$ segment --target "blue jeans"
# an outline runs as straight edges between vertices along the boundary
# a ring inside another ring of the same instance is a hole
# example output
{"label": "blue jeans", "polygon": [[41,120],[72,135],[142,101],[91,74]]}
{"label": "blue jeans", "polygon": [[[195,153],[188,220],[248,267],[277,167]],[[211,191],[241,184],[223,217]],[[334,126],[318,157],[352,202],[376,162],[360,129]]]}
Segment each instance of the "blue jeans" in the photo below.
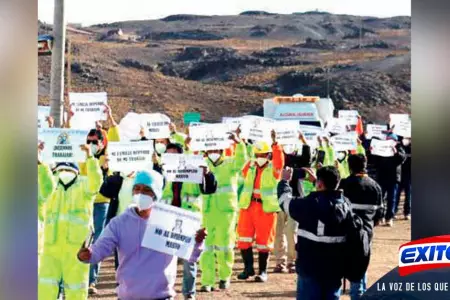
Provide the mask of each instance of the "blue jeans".
{"label": "blue jeans", "polygon": [[183,275],[182,290],[182,294],[185,296],[191,295],[195,295],[196,291],[196,283],[197,267],[197,263],[190,263],[187,261],[183,261]]}
{"label": "blue jeans", "polygon": [[319,281],[310,277],[305,277],[298,274],[297,287],[297,294],[296,299],[299,300],[339,300],[341,293],[341,279],[334,281]]}
{"label": "blue jeans", "polygon": [[383,198],[384,197],[387,204],[386,217],[385,215],[386,220],[390,220],[394,217],[396,213],[397,201],[398,183],[394,182],[395,183],[383,183],[381,186],[383,194]]}
{"label": "blue jeans", "polygon": [[405,193],[405,200],[403,210],[404,217],[410,214],[411,212],[411,188],[412,190],[411,178],[407,179],[402,179],[402,181],[399,186],[397,194],[397,199],[395,212],[399,211],[398,210],[398,206],[400,201],[401,193],[403,190]]}
{"label": "blue jeans", "polygon": [[367,288],[367,274],[365,274],[363,278],[360,282],[351,282],[350,285],[350,294],[351,300],[359,300],[364,293],[366,292]]}
{"label": "blue jeans", "polygon": [[[93,243],[97,240],[101,234],[105,226],[105,224],[109,203],[94,203],[93,217],[94,225],[94,236]],[[98,277],[100,270],[100,264],[90,265],[89,285],[97,283]]]}

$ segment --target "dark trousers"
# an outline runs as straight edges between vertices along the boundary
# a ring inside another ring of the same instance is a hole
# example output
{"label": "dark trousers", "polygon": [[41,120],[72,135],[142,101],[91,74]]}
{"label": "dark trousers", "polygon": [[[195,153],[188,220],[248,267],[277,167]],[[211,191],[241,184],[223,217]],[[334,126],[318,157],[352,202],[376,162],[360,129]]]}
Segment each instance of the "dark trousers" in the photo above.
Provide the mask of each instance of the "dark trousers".
{"label": "dark trousers", "polygon": [[411,188],[412,190],[411,178],[402,178],[402,180],[399,186],[397,194],[397,199],[396,203],[395,212],[397,213],[401,195],[401,192],[404,191],[405,195],[405,200],[403,208],[403,213],[405,217],[411,213]]}
{"label": "dark trousers", "polygon": [[386,207],[385,219],[390,220],[394,217],[396,213],[397,201],[398,183],[396,182],[384,182],[380,184],[382,189],[384,206]]}

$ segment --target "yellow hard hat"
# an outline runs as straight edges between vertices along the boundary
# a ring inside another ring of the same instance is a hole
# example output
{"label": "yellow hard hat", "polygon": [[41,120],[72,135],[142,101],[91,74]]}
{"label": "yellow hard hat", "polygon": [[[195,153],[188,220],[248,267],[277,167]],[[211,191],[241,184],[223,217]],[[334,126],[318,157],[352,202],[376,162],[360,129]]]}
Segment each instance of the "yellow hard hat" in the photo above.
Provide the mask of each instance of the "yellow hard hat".
{"label": "yellow hard hat", "polygon": [[270,146],[267,142],[261,141],[257,141],[253,146],[254,150],[254,154],[263,154],[272,152],[272,150]]}

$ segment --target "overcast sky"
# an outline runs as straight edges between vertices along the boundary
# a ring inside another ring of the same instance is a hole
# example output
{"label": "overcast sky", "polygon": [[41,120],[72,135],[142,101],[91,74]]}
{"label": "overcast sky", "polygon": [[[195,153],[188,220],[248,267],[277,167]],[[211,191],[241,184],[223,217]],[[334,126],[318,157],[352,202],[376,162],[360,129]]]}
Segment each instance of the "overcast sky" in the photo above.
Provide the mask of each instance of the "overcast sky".
{"label": "overcast sky", "polygon": [[[220,1],[204,0],[164,0],[160,1],[150,0],[66,0],[66,20],[71,23],[81,23],[85,26],[101,23],[130,20],[159,19],[172,14],[226,15],[235,15],[247,10],[262,10],[275,13],[289,14],[293,12],[301,12],[318,9],[322,11],[338,14],[361,15],[365,16],[386,17],[411,15],[411,0],[316,0],[312,1],[300,0],[224,0]],[[53,16],[54,0],[38,0],[38,18],[48,23],[53,23]]]}

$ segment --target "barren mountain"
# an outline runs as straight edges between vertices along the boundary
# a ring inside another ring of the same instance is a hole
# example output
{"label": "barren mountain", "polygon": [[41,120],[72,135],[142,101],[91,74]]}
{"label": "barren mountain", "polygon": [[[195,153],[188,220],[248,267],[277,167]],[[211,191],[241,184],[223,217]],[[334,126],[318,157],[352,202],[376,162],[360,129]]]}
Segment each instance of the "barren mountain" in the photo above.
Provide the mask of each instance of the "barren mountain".
{"label": "barren mountain", "polygon": [[[200,111],[205,121],[219,121],[222,116],[232,116],[253,112],[261,112],[263,99],[279,94],[288,95],[298,93],[323,96],[330,95],[338,108],[357,108],[368,120],[381,121],[391,112],[410,112],[410,37],[411,21],[410,17],[379,18],[336,15],[320,12],[295,13],[290,15],[281,15],[258,11],[248,11],[236,16],[216,16],[174,15],[158,20],[131,21],[97,25],[68,32],[72,45],[71,49],[72,91],[106,91],[115,113],[119,119],[128,111],[133,109],[139,112],[164,111],[176,120],[181,120],[184,111]],[[39,89],[40,103],[47,103],[49,94],[50,57],[39,57]],[[40,23],[40,33],[51,33],[51,26]]]}

